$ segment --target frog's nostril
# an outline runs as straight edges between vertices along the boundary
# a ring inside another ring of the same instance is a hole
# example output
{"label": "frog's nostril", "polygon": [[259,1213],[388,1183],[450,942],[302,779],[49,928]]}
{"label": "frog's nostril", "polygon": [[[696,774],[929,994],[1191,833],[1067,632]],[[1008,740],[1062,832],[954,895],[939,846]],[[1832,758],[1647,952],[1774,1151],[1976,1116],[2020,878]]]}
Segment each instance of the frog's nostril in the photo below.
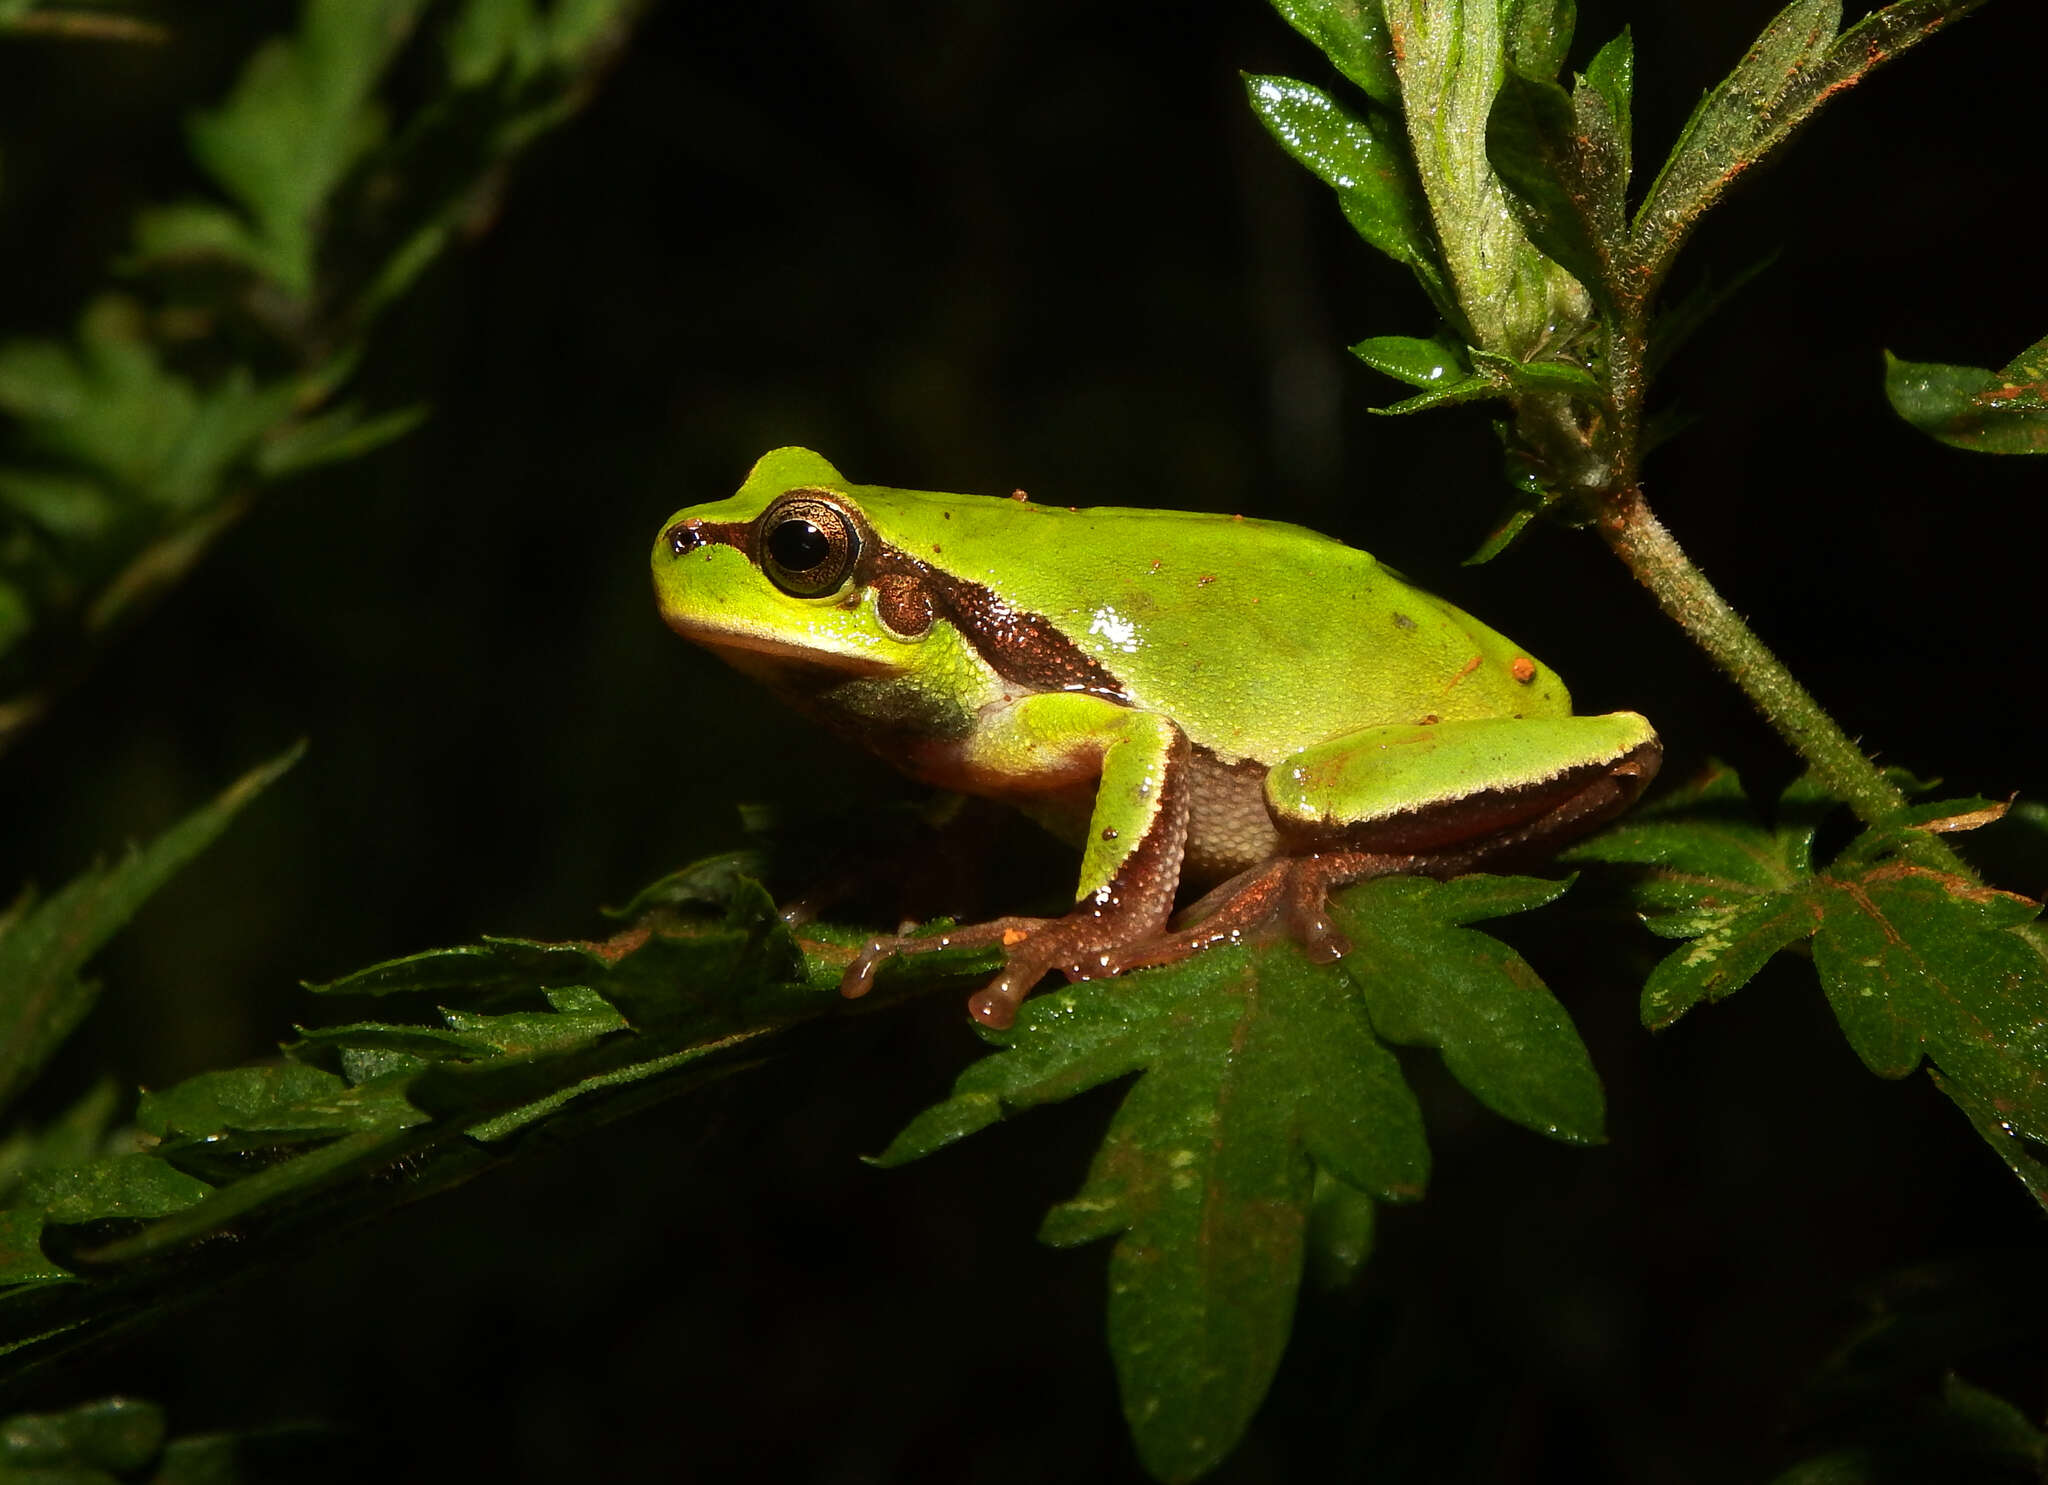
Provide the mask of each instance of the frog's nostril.
{"label": "frog's nostril", "polygon": [[705,540],[698,529],[701,523],[695,520],[686,520],[669,527],[665,535],[673,556],[680,558],[702,546]]}

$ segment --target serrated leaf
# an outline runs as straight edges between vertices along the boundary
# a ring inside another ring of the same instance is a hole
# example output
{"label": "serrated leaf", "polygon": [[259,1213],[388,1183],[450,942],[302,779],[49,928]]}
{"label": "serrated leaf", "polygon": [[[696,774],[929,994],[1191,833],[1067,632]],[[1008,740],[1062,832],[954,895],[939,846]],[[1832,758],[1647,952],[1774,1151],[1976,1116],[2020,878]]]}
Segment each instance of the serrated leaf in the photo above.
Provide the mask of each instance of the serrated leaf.
{"label": "serrated leaf", "polygon": [[1470,922],[1533,910],[1563,895],[1570,881],[1475,875],[1440,883],[1417,877],[1389,877],[1362,884],[1332,899],[1332,916],[1353,942],[1343,966],[1357,987],[1379,1036],[1395,1044],[1436,1048],[1453,1076],[1493,1112],[1548,1136],[1577,1144],[1604,1139],[1604,1095],[1596,1072],[1570,1018],[1528,964],[1498,940],[1465,927]]}
{"label": "serrated leaf", "polygon": [[1689,799],[1622,823],[1566,853],[1571,859],[1631,862],[1648,868],[1637,890],[1654,930],[1688,940],[1658,964],[1644,990],[1643,1019],[1653,1027],[1667,1025],[1694,1004],[1738,990],[1777,952],[1810,941],[1816,972],[1843,1032],[1866,1066],[1883,1077],[1902,1077],[1929,1059],[1965,1098],[1990,1108],[2018,1134],[2037,1141],[2048,1138],[2048,955],[2026,934],[2041,904],[1921,866],[1898,854],[1914,831],[1953,821],[1982,821],[2000,812],[1980,800],[1937,801],[1913,807],[1859,835],[1822,870],[1813,869],[1812,842],[1824,797],[1809,779],[1788,790],[1775,831],[1735,815],[1733,776],[1724,772]]}
{"label": "serrated leaf", "polygon": [[1682,132],[1638,212],[1634,225],[1635,255],[1647,290],[1659,281],[1694,224],[1738,175],[1764,159],[1827,101],[1856,84],[1877,67],[1973,9],[1983,0],[1901,0],[1872,13],[1840,35],[1841,0],[1794,0],[1771,21],[1736,68],[1703,99]]}
{"label": "serrated leaf", "polygon": [[296,747],[240,778],[214,800],[114,867],[99,867],[85,873],[33,909],[10,922],[0,934],[0,1107],[12,1099],[84,1018],[98,990],[78,975],[95,953],[161,885],[216,838],[246,803],[297,762],[304,748]]}
{"label": "serrated leaf", "polygon": [[1246,74],[1244,79],[1252,109],[1281,147],[1334,190],[1348,222],[1369,245],[1410,268],[1445,317],[1457,323],[1461,314],[1443,280],[1429,226],[1428,208],[1417,185],[1399,131],[1387,121],[1371,119],[1351,109],[1311,84],[1283,77]]}
{"label": "serrated leaf", "polygon": [[139,306],[119,296],[104,296],[86,309],[75,342],[15,341],[0,347],[0,407],[22,421],[21,437],[28,448],[71,466],[127,501],[143,503],[170,517],[187,518],[217,498],[228,471],[251,450],[264,431],[287,413],[299,393],[290,382],[260,384],[240,365],[205,387],[167,369],[145,331]]}
{"label": "serrated leaf", "polygon": [[1963,366],[1906,362],[1885,354],[1885,391],[1894,411],[1908,423],[1947,445],[1975,452],[2010,454],[2048,454],[2048,337],[2033,344],[1998,371]]}
{"label": "serrated leaf", "polygon": [[1390,41],[1376,0],[1272,0],[1275,9],[1293,28],[1321,50],[1343,75],[1390,112],[1400,108],[1400,93]]}
{"label": "serrated leaf", "polygon": [[1263,1396],[1283,1346],[1308,1253],[1325,1281],[1342,1282],[1369,1250],[1373,1202],[1419,1196],[1429,1165],[1416,1107],[1385,1040],[1440,1048],[1448,1067],[1483,1102],[1517,1121],[1571,1141],[1600,1138],[1603,1096],[1571,1023],[1524,962],[1497,941],[1462,925],[1549,902],[1566,883],[1475,875],[1445,884],[1404,877],[1364,883],[1332,898],[1333,917],[1352,945],[1337,965],[1313,966],[1293,947],[1214,949],[1179,964],[1027,1000],[1011,1030],[984,1036],[1004,1050],[967,1068],[948,1099],[918,1115],[876,1160],[890,1166],[931,1153],[1005,1116],[1137,1073],[1079,1195],[1050,1212],[1040,1236],[1061,1246],[1120,1234],[1111,1262],[1109,1331],[1132,1432],[1147,1467],[1161,1479],[1192,1479],[1229,1451]]}
{"label": "serrated leaf", "polygon": [[248,63],[226,101],[194,117],[187,128],[194,156],[244,211],[253,228],[245,253],[250,265],[295,295],[308,295],[313,285],[317,218],[331,192],[383,133],[384,121],[373,94],[387,64],[424,7],[424,0],[306,0],[298,33],[266,43]]}

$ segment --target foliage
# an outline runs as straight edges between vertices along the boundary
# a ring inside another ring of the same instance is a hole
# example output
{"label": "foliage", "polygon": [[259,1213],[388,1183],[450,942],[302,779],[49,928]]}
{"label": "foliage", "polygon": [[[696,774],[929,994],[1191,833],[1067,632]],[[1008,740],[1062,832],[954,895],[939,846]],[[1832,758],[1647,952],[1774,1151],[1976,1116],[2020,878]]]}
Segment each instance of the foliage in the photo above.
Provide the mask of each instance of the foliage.
{"label": "foliage", "polygon": [[[1803,782],[1786,793],[1772,829],[1751,818],[1735,774],[1720,767],[1567,853],[1569,859],[1636,864],[1647,868],[1633,888],[1651,931],[1683,942],[1652,970],[1642,994],[1642,1020],[1653,1029],[1664,1028],[1704,1001],[1717,1001],[1743,988],[1775,954],[1806,947],[1838,1023],[1865,1065],[1879,1077],[1904,1078],[1928,1059],[1941,1071],[1940,1086],[1965,1109],[1994,1110],[1997,1124],[1978,1128],[2008,1160],[2038,1171],[2048,1153],[2048,947],[2037,924],[2041,904],[1911,860],[1911,845],[1919,834],[1972,829],[1998,819],[2005,808],[1979,798],[1917,804],[1886,825],[1863,831],[1818,869],[1813,860],[1815,834],[1834,803]],[[2038,1175],[2027,1183],[2041,1197]]]}
{"label": "foliage", "polygon": [[[1647,188],[1637,191],[1633,38],[1613,36],[1565,83],[1576,15],[1568,0],[1274,0],[1356,95],[1283,76],[1246,78],[1252,108],[1280,145],[1328,186],[1357,235],[1410,273],[1439,322],[1429,335],[1361,338],[1355,356],[1413,390],[1382,413],[1495,402],[1512,504],[1474,560],[1499,556],[1539,515],[1596,527],[1675,619],[1747,690],[1812,771],[1759,823],[1730,772],[1716,772],[1577,848],[1574,859],[1634,868],[1626,886],[1654,933],[1682,942],[1649,973],[1642,1016],[1655,1029],[1744,986],[1777,954],[1808,954],[1843,1032],[1870,1071],[1898,1079],[1922,1064],[2028,1189],[2048,1206],[2048,942],[2034,901],[1987,885],[1937,837],[1993,822],[2006,808],[1978,798],[1911,805],[1743,626],[1647,511],[1638,474],[1656,436],[1651,377],[1729,290],[1659,306],[1675,255],[1733,182],[1870,70],[1973,9],[1979,0],[1898,0],[1844,30],[1837,0],[1793,0],[1693,114]],[[297,471],[366,454],[416,425],[421,408],[366,409],[348,388],[388,310],[487,212],[507,161],[576,106],[633,12],[629,0],[306,1],[299,31],[260,50],[224,101],[191,120],[188,142],[214,196],[146,211],[135,224],[129,288],[88,305],[72,338],[0,344],[0,679],[0,742],[43,712],[109,633],[185,572],[255,498]],[[1331,903],[1351,952],[1320,967],[1286,943],[1217,948],[1183,963],[1040,995],[877,1159],[887,1167],[931,1155],[1015,1113],[1128,1079],[1089,1175],[1039,1232],[1055,1246],[1111,1239],[1107,1331],[1133,1440],[1158,1479],[1196,1479],[1236,1446],[1282,1361],[1303,1278],[1349,1284],[1371,1256],[1379,1204],[1418,1200],[1430,1174],[1422,1108],[1397,1048],[1435,1048],[1452,1079],[1501,1117],[1568,1144],[1604,1139],[1605,1094],[1571,1018],[1519,953],[1470,925],[1550,904],[1569,883],[1481,875],[1365,882]],[[892,962],[854,1010],[836,992],[859,932],[787,924],[744,856],[699,863],[642,891],[603,941],[497,938],[375,965],[314,990],[354,1018],[303,1029],[266,1064],[207,1072],[129,1102],[106,1084],[0,1143],[0,1353],[18,1374],[229,1276],[281,1239],[333,1229],[759,1061],[840,1020],[985,979],[992,956],[950,951]],[[20,1094],[91,1007],[88,961],[138,905],[292,760],[259,769],[146,848],[0,920],[0,1097]],[[1785,1479],[1881,1479],[1937,1459],[2039,1469],[2039,1430],[1997,1397],[1957,1380],[1883,1436],[1815,1456]],[[1903,416],[1960,447],[2039,450],[2039,344],[1998,373],[1893,363],[1888,387]],[[21,1467],[189,1478],[155,1411],[120,1402],[20,1423]],[[1822,861],[1815,840],[1843,804],[1862,829]],[[59,13],[15,2],[0,27]]]}
{"label": "foliage", "polygon": [[1986,453],[2048,453],[2048,337],[2027,348],[1996,372],[1973,367],[1902,361],[1886,355],[1885,391],[1897,415],[1936,439],[1957,448]]}
{"label": "foliage", "polygon": [[466,0],[439,33],[440,88],[398,116],[384,98],[427,7],[424,0],[307,0],[299,32],[264,45],[225,100],[189,121],[193,157],[223,198],[152,207],[139,215],[125,271],[137,287],[104,294],[85,310],[73,339],[0,342],[0,493],[0,747],[86,668],[109,633],[182,576],[263,491],[307,469],[363,456],[419,424],[422,407],[371,412],[343,397],[379,317],[481,217],[507,164],[536,134],[573,111],[637,7],[636,0],[562,0],[543,10],[524,0]]}

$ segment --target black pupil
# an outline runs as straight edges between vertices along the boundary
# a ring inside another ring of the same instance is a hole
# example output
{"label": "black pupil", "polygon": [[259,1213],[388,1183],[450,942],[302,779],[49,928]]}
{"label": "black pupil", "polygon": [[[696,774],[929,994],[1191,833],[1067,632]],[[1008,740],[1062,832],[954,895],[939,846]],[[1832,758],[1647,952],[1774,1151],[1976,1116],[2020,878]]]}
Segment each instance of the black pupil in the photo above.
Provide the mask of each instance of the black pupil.
{"label": "black pupil", "polygon": [[797,573],[809,571],[824,562],[831,554],[831,543],[823,532],[808,519],[792,518],[779,523],[770,535],[768,543],[770,554],[776,563],[787,572]]}

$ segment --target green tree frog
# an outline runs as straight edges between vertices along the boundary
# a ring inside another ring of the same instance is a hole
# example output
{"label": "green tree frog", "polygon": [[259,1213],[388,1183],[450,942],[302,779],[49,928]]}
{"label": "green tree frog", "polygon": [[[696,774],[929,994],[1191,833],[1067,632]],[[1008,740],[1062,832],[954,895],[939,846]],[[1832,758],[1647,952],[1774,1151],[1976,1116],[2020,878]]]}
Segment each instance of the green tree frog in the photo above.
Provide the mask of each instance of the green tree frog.
{"label": "green tree frog", "polygon": [[[735,496],[680,511],[663,526],[651,558],[659,608],[668,625],[916,779],[1015,805],[1081,848],[1076,905],[1057,919],[1007,917],[929,937],[874,939],[849,967],[841,989],[858,996],[886,957],[954,944],[1004,946],[1005,970],[968,1002],[973,1017],[999,1028],[1049,970],[1084,979],[1166,962],[1280,925],[1323,961],[1348,948],[1325,914],[1329,889],[1364,877],[1409,872],[1444,877],[1557,844],[1626,808],[1656,772],[1661,745],[1639,714],[1576,715],[1556,674],[1482,622],[1404,581],[1367,553],[1297,526],[1235,517],[1143,509],[1089,508],[852,484],[818,453],[787,447],[761,457]],[[1174,919],[1183,884],[1215,888]]]}

